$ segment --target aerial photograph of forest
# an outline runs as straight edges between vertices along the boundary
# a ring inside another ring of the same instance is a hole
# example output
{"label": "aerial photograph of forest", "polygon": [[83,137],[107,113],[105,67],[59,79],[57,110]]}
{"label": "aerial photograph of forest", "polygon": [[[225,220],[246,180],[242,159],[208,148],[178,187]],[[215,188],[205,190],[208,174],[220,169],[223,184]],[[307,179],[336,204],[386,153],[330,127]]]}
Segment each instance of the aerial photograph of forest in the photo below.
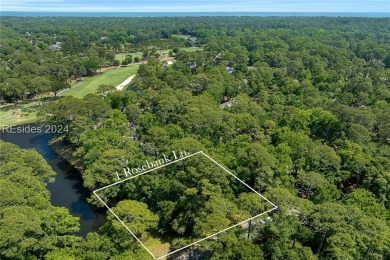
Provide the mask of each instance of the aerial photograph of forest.
{"label": "aerial photograph of forest", "polygon": [[156,1],[2,0],[0,4],[0,259],[95,260],[151,260],[155,259],[178,260],[290,260],[355,259],[390,260],[390,2],[386,0],[310,1],[306,0],[248,1]]}

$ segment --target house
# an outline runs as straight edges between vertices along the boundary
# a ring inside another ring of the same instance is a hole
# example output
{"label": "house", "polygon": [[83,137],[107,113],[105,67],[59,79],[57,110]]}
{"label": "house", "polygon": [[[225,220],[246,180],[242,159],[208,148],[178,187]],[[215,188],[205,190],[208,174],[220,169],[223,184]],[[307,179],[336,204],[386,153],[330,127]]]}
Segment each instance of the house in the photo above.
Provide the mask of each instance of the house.
{"label": "house", "polygon": [[232,104],[232,100],[231,100],[229,101],[228,101],[219,105],[220,108],[222,109],[226,108],[230,108],[231,107],[233,103]]}
{"label": "house", "polygon": [[170,60],[166,61],[164,61],[163,64],[164,67],[169,67],[167,66],[173,65],[174,61]]}
{"label": "house", "polygon": [[197,39],[196,38],[196,37],[191,36],[188,38],[188,42],[189,41],[194,44],[195,44]]}
{"label": "house", "polygon": [[52,51],[58,51],[62,50],[62,42],[57,42],[54,44],[49,45],[49,49]]}

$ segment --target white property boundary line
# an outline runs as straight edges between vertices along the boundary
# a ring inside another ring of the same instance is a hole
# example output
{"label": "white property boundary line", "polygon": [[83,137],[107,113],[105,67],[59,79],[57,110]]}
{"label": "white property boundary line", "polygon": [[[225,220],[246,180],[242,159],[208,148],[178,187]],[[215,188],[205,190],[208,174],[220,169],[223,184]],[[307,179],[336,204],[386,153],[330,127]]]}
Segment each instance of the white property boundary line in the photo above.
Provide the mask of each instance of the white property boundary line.
{"label": "white property boundary line", "polygon": [[[105,206],[118,220],[129,232],[147,251],[154,259],[158,260],[173,254],[189,247],[203,241],[208,239],[242,224],[275,210],[278,208],[275,204],[270,201],[265,197],[248,185],[224,167],[202,151],[200,151],[193,154],[180,158],[176,160],[141,173],[133,176],[114,183],[98,189],[93,192],[95,195]],[[213,162],[225,171],[231,175],[237,180],[243,184],[252,191],[258,195],[269,203],[273,206],[273,208],[250,218],[213,234],[202,239],[196,241],[188,245],[181,248],[175,250],[167,254],[160,257],[156,257],[135,235],[124,223],[105,202],[97,195],[97,192],[113,186],[126,181],[145,174],[155,170],[166,166],[171,164],[188,158],[198,154],[202,154]]]}
{"label": "white property boundary line", "polygon": [[165,164],[159,166],[155,168],[151,169],[139,174],[134,175],[130,177],[114,183],[98,189],[92,192],[94,192],[94,193],[102,190],[107,188],[118,184],[124,182],[128,180],[147,173],[155,170],[166,166],[174,163],[185,159],[191,157],[200,153],[201,153],[205,154],[201,151],[200,151],[193,154],[187,155],[189,156],[182,157],[178,159]]}

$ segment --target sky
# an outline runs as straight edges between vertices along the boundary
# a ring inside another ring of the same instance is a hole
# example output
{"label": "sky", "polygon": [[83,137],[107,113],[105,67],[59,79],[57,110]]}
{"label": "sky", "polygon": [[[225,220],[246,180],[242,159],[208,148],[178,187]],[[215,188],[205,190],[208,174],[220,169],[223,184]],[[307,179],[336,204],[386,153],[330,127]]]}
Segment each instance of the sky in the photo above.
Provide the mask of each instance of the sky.
{"label": "sky", "polygon": [[154,0],[0,0],[0,11],[56,11],[63,12],[67,11],[74,12],[383,12],[390,12],[390,0],[166,0],[162,1]]}

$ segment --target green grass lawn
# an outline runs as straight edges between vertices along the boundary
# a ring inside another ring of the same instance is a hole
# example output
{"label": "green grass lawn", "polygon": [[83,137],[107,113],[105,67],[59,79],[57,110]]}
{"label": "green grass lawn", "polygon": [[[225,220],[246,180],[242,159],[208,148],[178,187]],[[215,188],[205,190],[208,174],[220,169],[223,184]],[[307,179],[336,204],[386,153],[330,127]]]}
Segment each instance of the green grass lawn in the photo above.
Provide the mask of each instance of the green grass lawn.
{"label": "green grass lawn", "polygon": [[[133,59],[136,57],[140,58],[141,60],[143,52],[135,52],[133,53],[120,53],[115,55],[115,59],[120,61],[121,63],[125,58],[127,54],[128,54],[132,55]],[[180,50],[186,50],[184,51],[192,52],[198,50],[202,50],[202,48],[199,48],[188,47],[184,48],[180,48]],[[170,49],[165,49],[167,50],[157,50],[158,54],[159,52],[161,56],[168,56],[169,54]]]}
{"label": "green grass lawn", "polygon": [[91,77],[86,77],[84,81],[80,84],[73,84],[75,86],[60,93],[59,96],[73,96],[77,98],[81,98],[90,93],[95,93],[98,87],[103,84],[111,85],[115,86],[115,87],[121,83],[129,77],[136,74],[138,69],[139,65],[129,65],[131,66],[109,69],[98,75]]}
{"label": "green grass lawn", "polygon": [[1,109],[0,110],[0,130],[7,126],[17,125],[35,122],[37,121],[37,118],[36,107],[39,106],[38,102],[32,102],[34,103],[24,104],[21,105],[19,103],[16,108],[13,106]]}
{"label": "green grass lawn", "polygon": [[[115,55],[115,59],[120,61],[121,63],[125,58],[127,54],[128,54],[132,55],[133,59],[136,57],[137,57],[141,59],[142,57],[143,52],[136,52],[132,53],[120,53]],[[159,52],[161,56],[168,56],[170,50],[157,50],[158,54]]]}
{"label": "green grass lawn", "polygon": [[184,50],[188,52],[194,52],[198,50],[203,50],[203,48],[199,47],[187,47],[183,48],[180,48],[180,50]]}
{"label": "green grass lawn", "polygon": [[155,237],[151,237],[143,244],[156,256],[160,256],[160,257],[169,253],[170,251],[170,244],[166,242],[162,242],[161,239]]}
{"label": "green grass lawn", "polygon": [[171,36],[171,37],[175,37],[180,38],[187,40],[190,36],[191,35],[178,35],[174,34],[172,35]]}
{"label": "green grass lawn", "polygon": [[141,60],[142,54],[142,52],[136,52],[132,53],[123,53],[115,54],[115,59],[120,61],[121,63],[125,58],[127,54],[133,55],[132,56],[134,60],[135,57],[139,57]]}

